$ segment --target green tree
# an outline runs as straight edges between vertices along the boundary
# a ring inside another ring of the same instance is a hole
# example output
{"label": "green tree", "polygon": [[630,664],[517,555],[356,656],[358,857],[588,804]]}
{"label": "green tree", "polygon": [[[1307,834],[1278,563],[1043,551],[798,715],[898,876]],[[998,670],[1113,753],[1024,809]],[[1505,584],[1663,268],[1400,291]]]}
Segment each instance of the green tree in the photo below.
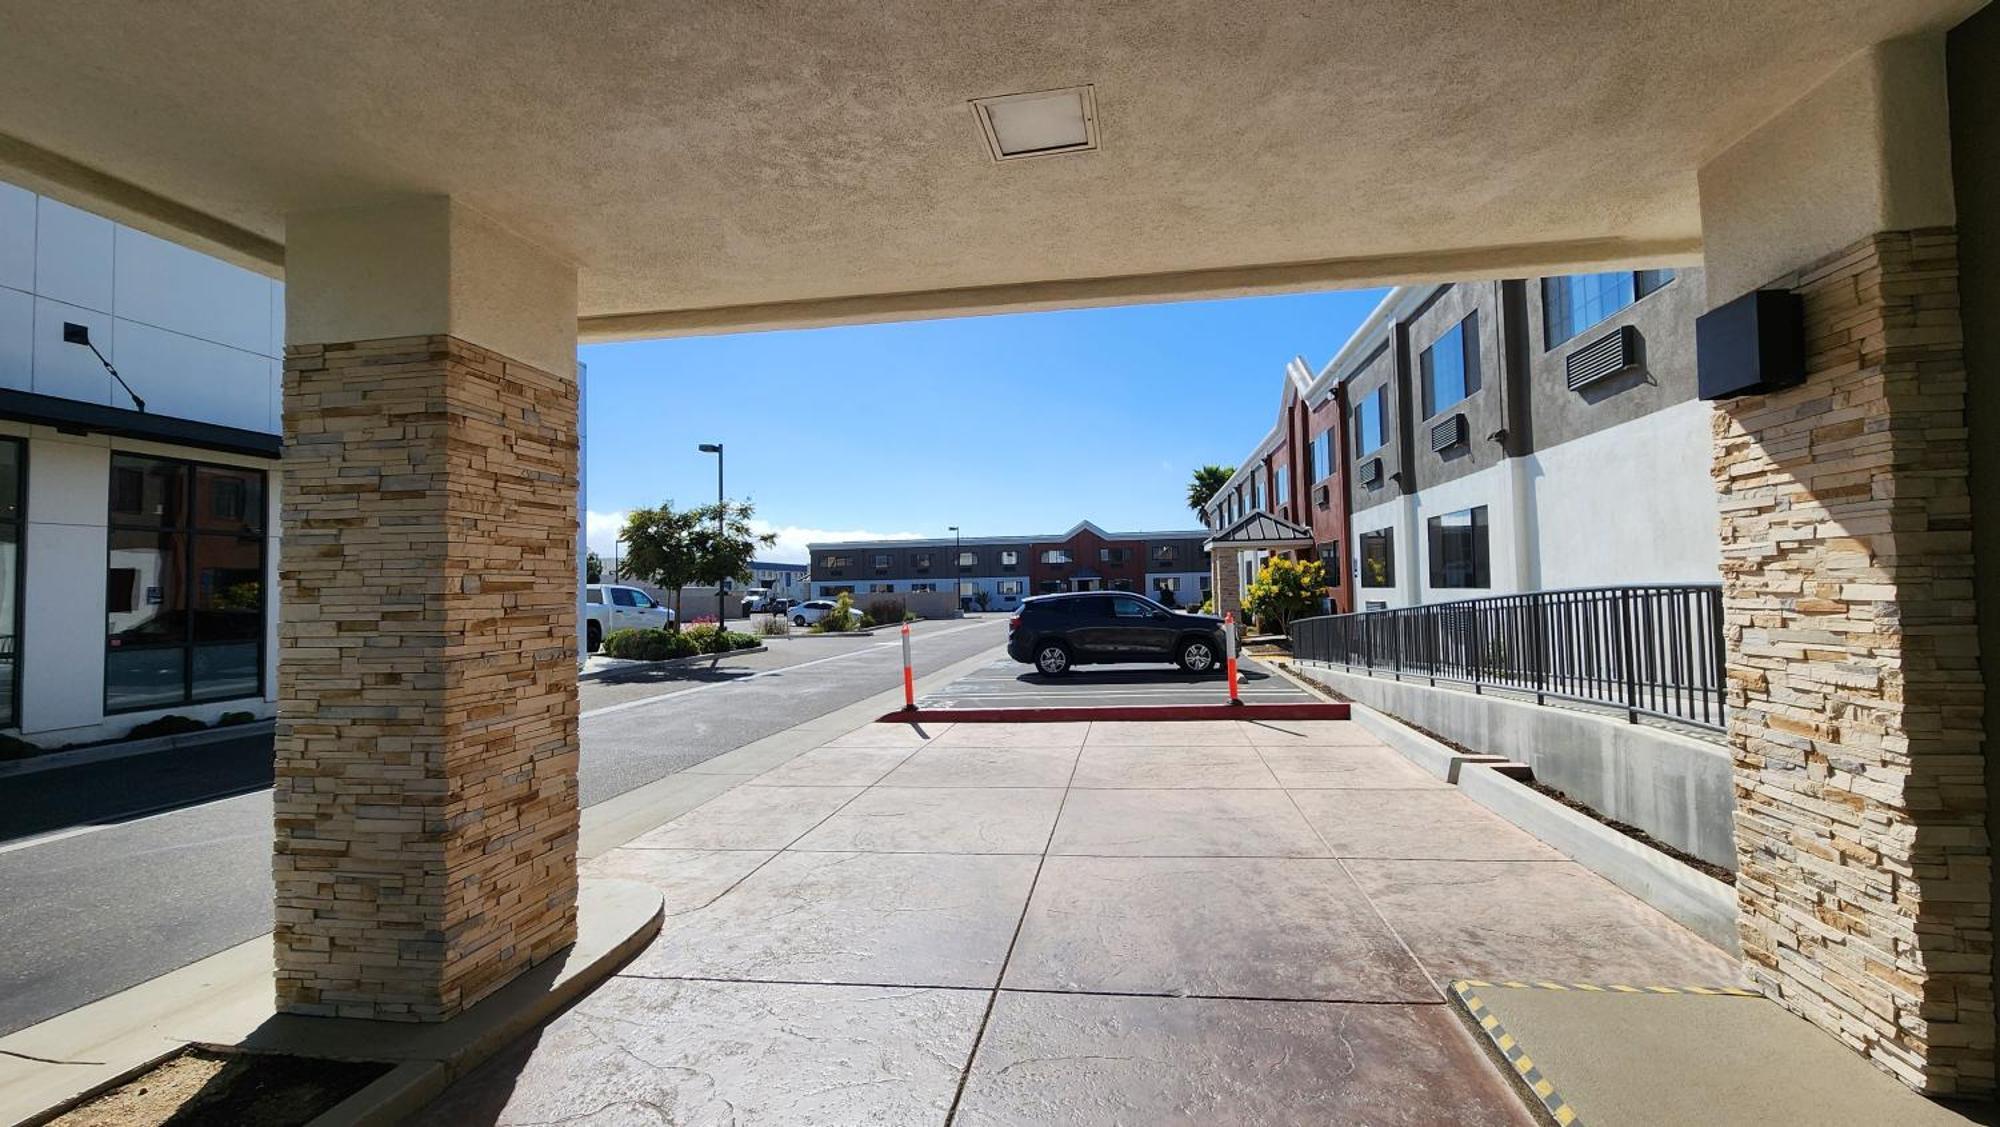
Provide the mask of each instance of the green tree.
{"label": "green tree", "polygon": [[1233,475],[1234,471],[1228,467],[1212,464],[1199,467],[1194,472],[1187,489],[1187,502],[1190,509],[1200,516],[1203,510]]}
{"label": "green tree", "polygon": [[[724,501],[695,511],[696,520],[691,539],[696,561],[692,582],[719,587],[724,580],[747,581],[751,578],[750,563],[759,551],[775,545],[776,534],[757,534],[751,526],[755,506],[749,502]],[[722,513],[721,526],[718,530],[717,511]]]}
{"label": "green tree", "polygon": [[593,549],[586,552],[585,562],[586,582],[592,584],[602,583],[603,569],[603,560]]}
{"label": "green tree", "polygon": [[635,509],[628,513],[621,538],[627,547],[620,578],[632,578],[674,592],[676,619],[680,617],[681,588],[698,580],[702,559],[696,543],[697,526],[705,514],[710,527],[714,519],[712,509],[675,510],[670,499],[655,508]]}
{"label": "green tree", "polygon": [[1325,568],[1318,560],[1298,561],[1275,556],[1263,564],[1244,597],[1243,603],[1247,614],[1280,632],[1285,632],[1293,619],[1308,615],[1314,610],[1326,582]]}

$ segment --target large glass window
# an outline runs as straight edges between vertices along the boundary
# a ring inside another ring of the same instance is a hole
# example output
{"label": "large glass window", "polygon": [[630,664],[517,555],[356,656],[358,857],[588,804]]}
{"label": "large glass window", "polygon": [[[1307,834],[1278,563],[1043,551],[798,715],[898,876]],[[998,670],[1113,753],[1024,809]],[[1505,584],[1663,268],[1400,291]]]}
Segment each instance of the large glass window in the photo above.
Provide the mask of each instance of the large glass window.
{"label": "large glass window", "polygon": [[1253,476],[1253,492],[1252,511],[1269,511],[1269,502],[1267,488],[1267,475],[1261,467]]}
{"label": "large glass window", "polygon": [[23,498],[24,445],[20,441],[0,439],[0,723],[10,726],[18,722],[18,662],[21,609],[20,605]]}
{"label": "large glass window", "polygon": [[1354,408],[1356,449],[1357,456],[1364,457],[1384,446],[1384,419],[1387,386],[1383,385],[1376,388],[1361,399]]}
{"label": "large glass window", "polygon": [[1420,369],[1424,410],[1424,417],[1428,418],[1460,402],[1479,390],[1480,382],[1477,316],[1476,310],[1436,340],[1420,354]]}
{"label": "large glass window", "polygon": [[258,471],[120,454],[113,456],[109,505],[109,548],[106,573],[107,643],[105,706],[109,713],[258,695],[262,690],[265,623],[265,478]]}
{"label": "large glass window", "polygon": [[1427,523],[1428,533],[1430,586],[1434,588],[1486,588],[1490,586],[1488,512],[1485,505],[1430,518]]}
{"label": "large glass window", "polygon": [[1311,443],[1311,469],[1312,479],[1315,483],[1333,475],[1332,449],[1331,445],[1332,431],[1328,430],[1320,433]]}
{"label": "large glass window", "polygon": [[1281,465],[1276,469],[1274,488],[1274,498],[1276,505],[1282,508],[1290,503],[1289,466]]}
{"label": "large glass window", "polygon": [[1359,582],[1362,587],[1389,587],[1395,584],[1393,528],[1383,528],[1360,534],[1358,539],[1359,559]]}
{"label": "large glass window", "polygon": [[1041,554],[1041,562],[1046,565],[1064,565],[1072,563],[1070,553],[1065,549],[1046,549]]}
{"label": "large glass window", "polygon": [[1634,272],[1618,272],[1546,278],[1542,279],[1545,350],[1554,348],[1668,284],[1674,277],[1674,270],[1660,269]]}

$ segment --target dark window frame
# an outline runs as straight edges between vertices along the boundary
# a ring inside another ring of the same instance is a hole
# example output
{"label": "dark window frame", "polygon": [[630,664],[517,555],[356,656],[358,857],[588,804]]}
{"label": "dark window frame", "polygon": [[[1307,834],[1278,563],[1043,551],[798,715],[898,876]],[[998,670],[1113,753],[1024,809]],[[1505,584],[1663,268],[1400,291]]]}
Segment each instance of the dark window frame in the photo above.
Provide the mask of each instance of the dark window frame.
{"label": "dark window frame", "polygon": [[[1377,386],[1359,400],[1353,409],[1356,446],[1355,453],[1356,459],[1365,459],[1388,444],[1387,414],[1387,383]],[[1370,407],[1373,415],[1374,445],[1369,445],[1369,421]]]}
{"label": "dark window frame", "polygon": [[[1393,526],[1387,526],[1358,534],[1356,538],[1357,552],[1358,586],[1377,589],[1392,588],[1396,585],[1394,531]],[[1371,577],[1369,570],[1374,547],[1381,547],[1379,581]]]}
{"label": "dark window frame", "polygon": [[[107,514],[106,583],[112,571],[110,554],[119,533],[145,534],[160,538],[175,537],[181,541],[184,624],[180,643],[113,646],[107,601],[100,699],[105,717],[265,697],[268,691],[269,635],[273,598],[270,570],[271,531],[269,509],[271,495],[269,473],[263,469],[116,449],[110,451],[111,471],[106,497]],[[254,533],[204,529],[203,522],[217,514],[197,515],[197,480],[202,469],[252,477],[258,481],[256,522],[257,558],[256,572],[259,592],[258,624],[255,634],[255,683],[249,692],[224,695],[198,694],[195,682],[195,654],[204,645],[217,646],[242,642],[202,643],[195,638],[200,574],[198,545],[202,537],[246,539]],[[110,657],[114,651],[164,650],[179,649],[182,664],[181,695],[176,701],[156,701],[113,707],[110,696]],[[116,507],[120,482],[118,463],[121,457],[176,467],[182,490],[180,510],[174,523],[121,520]]]}
{"label": "dark window frame", "polygon": [[[1663,268],[1637,271],[1615,271],[1545,277],[1540,280],[1544,352],[1555,350],[1672,284],[1677,278],[1676,270]],[[1617,304],[1611,306],[1586,323],[1572,321],[1569,315],[1576,307],[1570,296],[1571,290],[1581,282],[1597,284],[1606,279],[1618,279],[1626,288]]]}
{"label": "dark window frame", "polygon": [[[1428,420],[1469,400],[1481,390],[1480,352],[1478,312],[1475,308],[1442,333],[1420,352],[1419,359],[1419,382],[1423,411],[1422,419]],[[1440,374],[1439,358],[1450,354],[1449,349],[1440,354],[1438,347],[1445,344],[1457,335],[1459,394],[1449,401],[1440,401],[1437,382]]]}
{"label": "dark window frame", "polygon": [[[1426,528],[1429,587],[1438,590],[1478,590],[1491,588],[1491,566],[1490,523],[1487,506],[1479,505],[1428,518]],[[1463,523],[1445,524],[1461,518]]]}

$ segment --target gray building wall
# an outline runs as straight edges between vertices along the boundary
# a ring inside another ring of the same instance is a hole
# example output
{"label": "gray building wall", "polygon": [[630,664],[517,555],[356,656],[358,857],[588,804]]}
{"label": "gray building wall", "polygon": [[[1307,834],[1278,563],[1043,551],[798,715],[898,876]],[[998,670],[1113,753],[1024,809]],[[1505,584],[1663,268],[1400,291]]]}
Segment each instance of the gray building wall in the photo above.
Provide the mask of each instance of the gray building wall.
{"label": "gray building wall", "polygon": [[[1531,393],[1528,399],[1533,447],[1545,448],[1646,416],[1697,397],[1694,319],[1705,311],[1705,279],[1700,269],[1683,269],[1665,286],[1604,321],[1551,348],[1547,346],[1541,280],[1530,280],[1525,286],[1525,327]],[[1633,371],[1595,382],[1573,392],[1567,387],[1566,363],[1569,356],[1626,326],[1636,326],[1642,341],[1642,365]]]}
{"label": "gray building wall", "polygon": [[[1408,372],[1411,443],[1407,460],[1415,490],[1449,481],[1497,465],[1507,456],[1502,444],[1489,437],[1505,430],[1502,349],[1503,322],[1498,283],[1464,283],[1443,287],[1431,303],[1408,322]],[[1468,329],[1476,331],[1479,389],[1460,402],[1425,417],[1421,354],[1470,316],[1476,320]],[[1430,430],[1455,415],[1465,416],[1467,441],[1439,453],[1431,448]]]}

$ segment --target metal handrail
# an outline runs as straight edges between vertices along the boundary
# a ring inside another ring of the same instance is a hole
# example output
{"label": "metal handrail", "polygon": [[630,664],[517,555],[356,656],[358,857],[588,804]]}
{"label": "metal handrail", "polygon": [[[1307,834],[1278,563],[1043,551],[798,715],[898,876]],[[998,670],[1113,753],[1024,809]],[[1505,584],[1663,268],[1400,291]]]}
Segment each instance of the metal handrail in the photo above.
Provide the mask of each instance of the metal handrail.
{"label": "metal handrail", "polygon": [[1295,657],[1415,680],[1467,684],[1477,693],[1491,687],[1532,695],[1538,704],[1553,699],[1618,707],[1635,723],[1642,716],[1660,717],[1715,731],[1724,729],[1725,649],[1720,585],[1635,584],[1588,588],[1566,588],[1297,620],[1290,625]]}

